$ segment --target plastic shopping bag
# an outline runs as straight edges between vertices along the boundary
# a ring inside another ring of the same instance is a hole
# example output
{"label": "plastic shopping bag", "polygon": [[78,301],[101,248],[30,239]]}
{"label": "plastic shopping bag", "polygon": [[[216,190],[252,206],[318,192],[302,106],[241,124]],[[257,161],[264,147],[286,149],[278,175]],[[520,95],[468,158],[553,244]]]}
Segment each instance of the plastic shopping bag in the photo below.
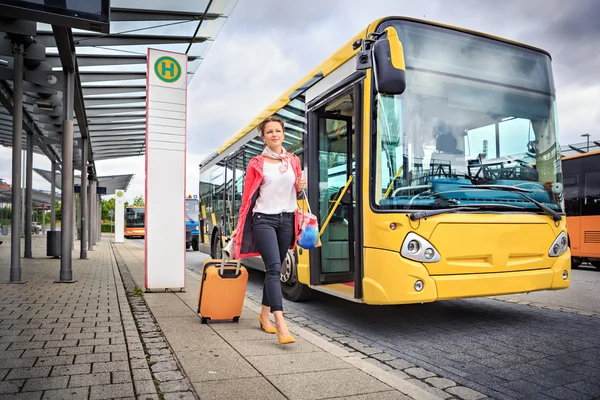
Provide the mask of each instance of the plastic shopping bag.
{"label": "plastic shopping bag", "polygon": [[309,212],[302,210],[298,210],[300,222],[300,235],[298,239],[297,244],[304,249],[309,250],[313,249],[321,245],[317,217],[310,212],[310,207],[305,192],[304,197],[309,210]]}

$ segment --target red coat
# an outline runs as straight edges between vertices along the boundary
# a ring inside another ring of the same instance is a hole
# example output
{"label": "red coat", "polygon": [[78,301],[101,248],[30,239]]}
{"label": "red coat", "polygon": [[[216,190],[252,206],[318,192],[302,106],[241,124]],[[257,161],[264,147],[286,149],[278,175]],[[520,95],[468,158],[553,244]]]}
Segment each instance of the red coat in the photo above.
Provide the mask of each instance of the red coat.
{"label": "red coat", "polygon": [[[265,156],[259,155],[250,160],[246,171],[244,183],[241,208],[240,209],[238,223],[235,231],[236,245],[235,253],[239,259],[260,255],[252,234],[251,225],[245,223],[252,220],[252,211],[259,194],[259,188],[263,179],[263,168]],[[299,158],[293,154],[289,153],[290,159],[290,165],[295,175],[296,180],[302,176],[302,168]],[[296,211],[295,226],[295,239],[290,248],[295,248],[298,237],[300,233],[300,227],[298,214]],[[297,186],[295,191],[299,192]]]}

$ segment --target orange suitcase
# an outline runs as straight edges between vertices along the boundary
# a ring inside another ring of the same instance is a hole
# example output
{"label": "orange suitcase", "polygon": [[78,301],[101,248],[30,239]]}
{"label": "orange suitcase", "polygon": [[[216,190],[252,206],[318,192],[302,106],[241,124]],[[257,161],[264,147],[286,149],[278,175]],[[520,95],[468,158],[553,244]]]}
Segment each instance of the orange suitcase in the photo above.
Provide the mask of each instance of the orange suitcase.
{"label": "orange suitcase", "polygon": [[240,261],[230,261],[209,259],[204,263],[198,297],[198,308],[197,312],[201,315],[201,321],[204,325],[209,320],[231,320],[238,323],[242,311],[248,278],[248,273],[245,267],[241,265]]}

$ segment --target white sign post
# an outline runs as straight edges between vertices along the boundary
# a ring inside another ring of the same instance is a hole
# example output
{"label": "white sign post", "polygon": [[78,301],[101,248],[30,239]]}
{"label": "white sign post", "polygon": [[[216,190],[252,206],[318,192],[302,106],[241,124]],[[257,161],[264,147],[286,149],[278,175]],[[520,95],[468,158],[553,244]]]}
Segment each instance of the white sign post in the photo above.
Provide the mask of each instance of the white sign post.
{"label": "white sign post", "polygon": [[115,243],[124,243],[124,198],[125,192],[122,190],[116,190],[115,195],[115,206],[114,221]]}
{"label": "white sign post", "polygon": [[145,232],[145,289],[185,288],[185,196],[187,69],[187,55],[153,49],[149,49],[147,61],[146,161]]}

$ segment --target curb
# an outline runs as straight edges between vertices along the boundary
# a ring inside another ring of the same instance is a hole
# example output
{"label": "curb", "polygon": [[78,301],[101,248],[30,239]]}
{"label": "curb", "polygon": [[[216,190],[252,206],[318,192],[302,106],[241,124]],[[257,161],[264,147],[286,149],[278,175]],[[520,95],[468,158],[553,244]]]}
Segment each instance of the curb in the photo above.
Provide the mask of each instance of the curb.
{"label": "curb", "polygon": [[111,242],[111,249],[115,258],[127,295],[127,299],[135,322],[135,328],[141,340],[142,349],[145,356],[143,361],[147,366],[157,393],[157,398],[162,400],[177,399],[185,400],[190,399],[200,399],[190,382],[168,343],[162,334],[160,328],[143,297],[140,288],[136,286],[126,265],[115,243]]}

